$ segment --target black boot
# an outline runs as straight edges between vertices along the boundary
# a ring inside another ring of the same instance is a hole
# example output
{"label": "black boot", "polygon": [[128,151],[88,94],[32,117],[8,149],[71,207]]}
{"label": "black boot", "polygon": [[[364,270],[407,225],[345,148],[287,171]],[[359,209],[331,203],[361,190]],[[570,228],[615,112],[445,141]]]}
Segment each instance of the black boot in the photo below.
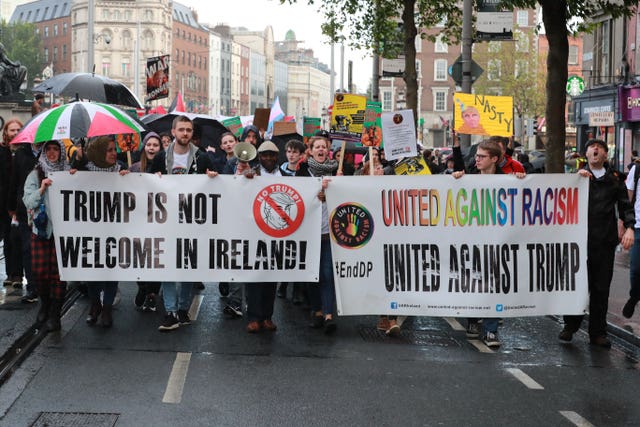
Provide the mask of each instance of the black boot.
{"label": "black boot", "polygon": [[49,295],[42,295],[40,298],[40,305],[36,320],[38,326],[44,325],[47,320],[49,316],[50,309],[51,303],[51,299]]}
{"label": "black boot", "polygon": [[48,319],[46,323],[46,327],[49,332],[53,332],[61,330],[61,312],[63,301],[57,300],[52,300],[50,307],[49,315]]}
{"label": "black boot", "polygon": [[90,310],[86,319],[86,322],[91,325],[95,324],[102,310],[102,306],[100,300],[101,299],[97,299],[93,301],[92,301],[91,305]]}
{"label": "black boot", "polygon": [[105,304],[102,308],[102,313],[101,322],[103,327],[108,328],[112,327],[113,324],[112,311],[113,306]]}

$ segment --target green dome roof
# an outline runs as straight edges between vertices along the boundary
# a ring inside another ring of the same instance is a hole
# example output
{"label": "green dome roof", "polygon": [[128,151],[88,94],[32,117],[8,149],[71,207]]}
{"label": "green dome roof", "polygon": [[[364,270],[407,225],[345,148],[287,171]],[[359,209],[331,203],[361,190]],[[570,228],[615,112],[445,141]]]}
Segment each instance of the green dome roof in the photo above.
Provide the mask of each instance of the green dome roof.
{"label": "green dome roof", "polygon": [[285,36],[285,40],[288,41],[296,40],[296,38],[295,34],[293,30],[288,30]]}

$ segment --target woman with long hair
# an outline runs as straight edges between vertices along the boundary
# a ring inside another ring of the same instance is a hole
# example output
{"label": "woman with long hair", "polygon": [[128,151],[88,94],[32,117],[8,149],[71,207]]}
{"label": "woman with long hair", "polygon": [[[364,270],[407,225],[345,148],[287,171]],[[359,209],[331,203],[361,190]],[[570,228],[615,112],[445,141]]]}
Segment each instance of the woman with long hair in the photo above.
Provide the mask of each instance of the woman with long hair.
{"label": "woman with long hair", "polygon": [[15,285],[22,286],[22,258],[20,240],[16,229],[14,233],[14,239],[11,235],[12,216],[8,212],[9,182],[10,182],[12,161],[12,150],[10,146],[10,142],[21,129],[24,126],[20,120],[14,118],[7,121],[4,126],[2,132],[2,138],[0,141],[0,239],[4,240],[3,249],[5,259],[5,264],[6,278],[4,282],[4,286],[10,286]]}
{"label": "woman with long hair", "polygon": [[148,172],[157,153],[163,150],[163,147],[160,136],[154,132],[150,132],[144,137],[142,145],[143,149],[139,161],[131,165],[129,169],[130,172]]}
{"label": "woman with long hair", "polygon": [[[332,266],[331,248],[330,243],[328,213],[324,191],[328,182],[323,179],[323,188],[317,196],[322,203],[322,216],[320,268],[320,279],[317,285],[309,284],[309,294],[312,312],[310,327],[318,329],[324,327],[325,333],[331,334],[338,328],[333,317],[335,313],[335,291]],[[295,176],[329,177],[336,174],[338,162],[329,158],[330,144],[328,138],[321,136],[314,136],[309,139],[309,156],[306,162],[301,163]]]}

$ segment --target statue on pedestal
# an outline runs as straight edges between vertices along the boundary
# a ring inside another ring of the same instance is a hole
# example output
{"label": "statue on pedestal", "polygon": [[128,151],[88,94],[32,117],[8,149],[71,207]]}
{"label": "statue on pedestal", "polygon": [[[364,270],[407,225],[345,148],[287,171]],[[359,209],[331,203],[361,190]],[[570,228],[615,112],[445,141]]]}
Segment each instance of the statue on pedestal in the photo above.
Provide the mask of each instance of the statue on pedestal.
{"label": "statue on pedestal", "polygon": [[8,58],[4,45],[0,42],[0,97],[10,97],[19,93],[20,87],[24,81],[27,75],[27,70],[25,66],[21,65],[19,61],[13,61]]}

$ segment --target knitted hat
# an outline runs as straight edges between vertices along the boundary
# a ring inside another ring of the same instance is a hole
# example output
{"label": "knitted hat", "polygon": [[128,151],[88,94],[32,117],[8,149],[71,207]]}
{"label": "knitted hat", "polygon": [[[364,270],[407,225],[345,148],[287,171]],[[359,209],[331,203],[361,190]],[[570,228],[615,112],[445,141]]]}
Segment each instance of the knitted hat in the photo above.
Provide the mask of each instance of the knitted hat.
{"label": "knitted hat", "polygon": [[106,163],[106,155],[109,144],[112,141],[114,141],[113,137],[109,136],[99,136],[101,137],[94,138],[90,140],[85,149],[86,151],[87,159],[100,168],[108,168],[114,165]]}

